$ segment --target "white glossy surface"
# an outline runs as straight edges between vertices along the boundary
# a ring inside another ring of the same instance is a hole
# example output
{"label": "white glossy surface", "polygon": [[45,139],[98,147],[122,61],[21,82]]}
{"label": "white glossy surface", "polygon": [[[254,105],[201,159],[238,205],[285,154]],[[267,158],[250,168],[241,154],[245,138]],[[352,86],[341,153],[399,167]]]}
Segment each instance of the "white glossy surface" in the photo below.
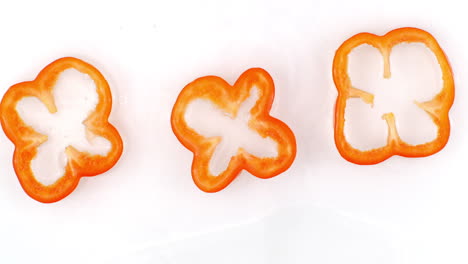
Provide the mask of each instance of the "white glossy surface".
{"label": "white glossy surface", "polygon": [[[125,152],[117,165],[105,174],[82,180],[76,190],[64,200],[53,204],[41,204],[28,197],[21,189],[11,164],[14,145],[0,132],[0,263],[115,263],[121,259],[129,263],[188,263],[219,263],[217,256],[232,256],[232,260],[245,260],[264,264],[310,263],[409,264],[467,263],[468,211],[468,181],[466,161],[468,156],[468,83],[467,22],[466,9],[461,1],[418,1],[396,0],[389,2],[360,0],[346,1],[214,1],[90,1],[69,2],[44,0],[27,2],[7,0],[0,9],[0,26],[3,41],[0,51],[0,94],[17,82],[33,79],[43,67],[59,57],[76,56],[96,66],[108,80],[115,98],[110,120],[119,130],[125,143]],[[358,166],[341,159],[335,147],[333,137],[333,116],[336,93],[331,72],[334,53],[340,44],[357,32],[368,31],[380,34],[401,26],[422,27],[434,34],[450,59],[457,87],[456,99],[451,112],[452,129],[449,144],[438,154],[422,159],[393,158],[376,166]],[[276,96],[271,113],[288,124],[296,134],[298,146],[297,158],[290,170],[273,179],[262,180],[243,172],[226,190],[213,194],[202,193],[193,183],[190,173],[192,154],[179,143],[170,128],[170,116],[173,104],[183,86],[201,76],[218,75],[232,83],[249,67],[263,67],[272,75],[276,86]],[[163,246],[176,253],[165,255]],[[287,208],[297,208],[303,215]],[[214,232],[226,232],[225,237]]]}

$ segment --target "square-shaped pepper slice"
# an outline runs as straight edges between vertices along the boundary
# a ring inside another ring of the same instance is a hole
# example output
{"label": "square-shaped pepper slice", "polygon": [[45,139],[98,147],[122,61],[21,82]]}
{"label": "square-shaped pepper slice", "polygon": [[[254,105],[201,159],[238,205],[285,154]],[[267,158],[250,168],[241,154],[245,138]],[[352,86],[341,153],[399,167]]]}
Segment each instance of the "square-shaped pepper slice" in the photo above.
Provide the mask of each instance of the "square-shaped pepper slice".
{"label": "square-shaped pepper slice", "polygon": [[[449,111],[454,101],[454,82],[450,65],[446,56],[434,37],[426,31],[415,28],[401,28],[388,32],[384,37],[368,33],[360,33],[345,41],[336,52],[333,63],[333,79],[338,92],[335,109],[335,120],[334,127],[336,147],[343,158],[353,163],[364,165],[375,164],[383,161],[394,155],[398,155],[406,157],[422,157],[431,155],[441,150],[447,143],[450,132]],[[386,113],[381,117],[386,121],[388,129],[387,143],[385,146],[369,150],[359,150],[350,144],[345,135],[345,111],[348,98],[359,98],[370,106],[373,106],[374,95],[365,91],[353,86],[348,71],[348,55],[358,46],[367,44],[377,49],[383,57],[384,78],[390,78],[391,72],[390,67],[390,54],[393,47],[401,43],[423,43],[434,55],[442,72],[442,89],[430,100],[422,102],[413,102],[429,116],[437,127],[437,135],[434,140],[421,144],[412,145],[402,140],[398,133],[394,113]]]}

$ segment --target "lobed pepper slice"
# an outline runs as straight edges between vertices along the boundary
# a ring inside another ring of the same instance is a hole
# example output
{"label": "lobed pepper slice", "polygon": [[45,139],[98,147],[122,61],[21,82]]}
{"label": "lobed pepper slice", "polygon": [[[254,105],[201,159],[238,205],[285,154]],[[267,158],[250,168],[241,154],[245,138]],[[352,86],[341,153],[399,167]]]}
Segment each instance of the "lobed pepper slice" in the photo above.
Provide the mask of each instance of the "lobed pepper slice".
{"label": "lobed pepper slice", "polygon": [[[39,202],[50,203],[61,200],[75,189],[81,177],[86,176],[94,176],[105,172],[114,166],[121,156],[123,149],[123,142],[116,128],[107,121],[111,110],[112,102],[110,87],[101,73],[94,66],[75,58],[67,57],[56,60],[43,69],[33,81],[19,83],[9,88],[2,100],[0,106],[0,119],[2,127],[5,133],[15,146],[13,161],[13,166],[22,187],[28,195]],[[64,175],[51,185],[44,185],[35,178],[31,166],[31,162],[36,156],[38,146],[47,140],[47,136],[40,134],[22,120],[16,109],[17,103],[25,97],[36,97],[46,106],[50,113],[57,112],[52,91],[59,75],[68,68],[73,68],[91,77],[95,84],[98,97],[98,102],[94,110],[83,123],[90,133],[106,138],[111,144],[111,148],[106,156],[94,155],[79,151],[72,146],[67,147],[66,152],[68,159]]]}
{"label": "lobed pepper slice", "polygon": [[[274,97],[274,84],[272,78],[265,70],[258,68],[252,68],[243,73],[232,87],[226,81],[216,76],[208,76],[197,79],[183,88],[176,101],[172,111],[171,122],[173,132],[181,143],[194,154],[192,166],[192,176],[195,183],[200,189],[206,192],[217,192],[226,187],[244,169],[259,178],[270,178],[284,172],[291,166],[296,154],[296,142],[294,134],[285,123],[269,115]],[[253,155],[240,148],[236,155],[232,157],[226,170],[217,176],[213,175],[209,170],[209,162],[220,139],[219,137],[207,138],[197,133],[193,128],[189,127],[185,119],[185,113],[188,106],[194,99],[202,99],[209,100],[222,110],[235,117],[242,102],[248,97],[253,86],[259,90],[259,98],[250,112],[251,117],[248,123],[249,127],[263,137],[268,137],[277,142],[277,156],[260,158]]]}
{"label": "lobed pepper slice", "polygon": [[[449,111],[454,101],[454,82],[450,65],[446,56],[434,37],[426,31],[415,28],[401,28],[388,32],[384,37],[368,33],[360,33],[345,41],[336,52],[333,63],[333,77],[338,93],[335,109],[335,143],[341,156],[350,162],[362,165],[376,164],[385,160],[394,155],[398,155],[406,157],[422,157],[431,155],[441,150],[448,141],[450,132]],[[417,106],[424,110],[431,118],[438,128],[437,137],[432,141],[423,144],[413,145],[406,143],[399,137],[393,113],[387,113],[382,118],[386,120],[388,128],[387,146],[366,151],[361,151],[352,147],[347,141],[344,132],[345,114],[346,103],[349,98],[359,98],[368,104],[373,105],[373,95],[357,88],[352,86],[348,73],[348,56],[353,49],[363,44],[368,44],[379,50],[383,57],[384,67],[384,78],[391,78],[389,57],[393,46],[406,42],[424,43],[434,54],[441,68],[443,84],[441,91],[430,100],[425,102],[416,102]]]}

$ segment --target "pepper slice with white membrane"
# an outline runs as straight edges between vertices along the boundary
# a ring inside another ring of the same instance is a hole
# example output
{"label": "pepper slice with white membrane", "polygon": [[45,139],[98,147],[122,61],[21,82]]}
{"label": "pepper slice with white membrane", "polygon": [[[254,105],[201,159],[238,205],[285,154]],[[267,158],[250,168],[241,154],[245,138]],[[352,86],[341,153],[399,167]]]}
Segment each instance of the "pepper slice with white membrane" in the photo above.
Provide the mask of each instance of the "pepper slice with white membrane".
{"label": "pepper slice with white membrane", "polygon": [[424,30],[413,28],[400,28],[381,36],[368,33],[360,33],[346,40],[336,52],[333,63],[333,77],[338,93],[335,109],[335,143],[341,156],[351,162],[362,165],[376,164],[396,155],[407,157],[424,157],[440,151],[447,143],[450,132],[450,123],[448,114],[454,99],[454,83],[451,69],[446,56],[434,37]]}
{"label": "pepper slice with white membrane", "polygon": [[260,178],[271,178],[285,171],[291,166],[296,154],[296,143],[294,134],[287,125],[269,114],[274,97],[274,86],[272,78],[265,70],[258,68],[252,68],[243,73],[233,86],[217,76],[208,76],[199,78],[185,86],[179,95],[173,109],[171,117],[171,123],[174,134],[185,147],[193,152],[192,177],[196,185],[205,192],[216,192],[221,190],[231,183],[243,169]]}
{"label": "pepper slice with white membrane", "polygon": [[18,102],[16,109],[23,121],[39,133],[47,136],[47,140],[39,145],[37,153],[35,157],[31,162],[31,167],[35,178],[41,183],[45,185],[51,185],[64,175],[68,160],[73,158],[73,152],[66,152],[67,148],[71,146],[81,152],[85,152],[106,156],[111,149],[111,145],[109,141],[88,131],[83,123],[88,117],[90,113],[95,109],[98,102],[98,96],[95,83],[89,76],[74,69],[67,69],[60,74],[55,85],[52,90],[54,100],[56,108],[56,112],[50,113],[44,104],[36,97],[25,97]]}
{"label": "pepper slice with white membrane", "polygon": [[15,144],[15,151],[13,157],[13,165],[17,176],[25,192],[34,199],[41,202],[48,203],[59,201],[72,192],[78,184],[81,177],[98,175],[107,171],[117,163],[123,151],[123,142],[117,130],[108,120],[112,106],[112,98],[109,85],[101,73],[91,65],[76,58],[68,57],[56,60],[43,69],[33,81],[19,83],[9,88],[2,100],[0,107],[0,118],[2,127],[6,135]]}

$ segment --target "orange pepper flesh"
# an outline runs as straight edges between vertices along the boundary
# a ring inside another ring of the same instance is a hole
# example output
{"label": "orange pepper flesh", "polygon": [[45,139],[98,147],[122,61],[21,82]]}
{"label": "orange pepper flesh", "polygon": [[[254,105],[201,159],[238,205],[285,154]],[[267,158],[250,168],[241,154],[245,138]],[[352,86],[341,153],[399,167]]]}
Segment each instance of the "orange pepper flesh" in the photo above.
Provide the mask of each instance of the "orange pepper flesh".
{"label": "orange pepper flesh", "polygon": [[[9,88],[2,100],[0,106],[0,119],[3,130],[15,146],[13,165],[18,178],[22,187],[27,194],[39,202],[50,203],[61,200],[75,189],[81,177],[86,176],[94,176],[105,172],[114,166],[121,156],[123,149],[123,142],[117,130],[108,121],[112,103],[111,91],[107,82],[101,73],[91,65],[75,58],[67,57],[55,61],[43,69],[33,81],[19,83]],[[88,131],[96,135],[106,138],[112,145],[111,149],[106,156],[94,155],[85,152],[81,152],[69,145],[66,149],[68,160],[64,175],[51,185],[44,185],[35,178],[31,166],[31,162],[37,153],[38,146],[47,140],[47,136],[39,133],[21,119],[16,109],[17,103],[25,97],[36,97],[46,106],[50,113],[56,113],[56,109],[52,92],[58,77],[62,72],[69,68],[73,68],[91,77],[94,81],[99,100],[94,111],[90,113],[83,123]]]}
{"label": "orange pepper flesh", "polygon": [[[180,142],[194,154],[192,166],[192,176],[195,183],[200,189],[206,192],[217,192],[228,186],[243,169],[260,178],[270,178],[284,172],[291,166],[296,154],[296,142],[294,134],[285,123],[269,115],[270,110],[274,97],[274,87],[273,80],[267,72],[259,68],[252,68],[242,74],[233,86],[229,85],[225,80],[215,76],[208,76],[197,79],[183,88],[177,99],[172,112],[171,123],[173,131]],[[185,113],[188,106],[194,99],[203,99],[208,100],[215,104],[218,108],[235,117],[241,104],[249,95],[252,87],[257,87],[260,96],[254,107],[250,111],[251,117],[248,123],[249,127],[263,137],[268,137],[277,142],[278,146],[276,157],[266,157],[262,158],[251,155],[240,147],[236,155],[232,157],[227,168],[219,176],[214,176],[209,170],[209,162],[217,145],[220,141],[221,137],[206,138],[187,125],[185,118]]]}
{"label": "orange pepper flesh", "polygon": [[[363,165],[375,164],[383,161],[394,155],[398,155],[406,157],[422,157],[431,155],[441,150],[448,141],[450,132],[449,111],[454,101],[454,82],[450,65],[446,56],[434,37],[427,32],[416,28],[401,28],[388,32],[384,37],[368,33],[360,33],[345,41],[336,52],[333,63],[333,77],[338,93],[335,109],[335,143],[341,156],[352,163]],[[363,44],[368,44],[379,50],[383,57],[384,65],[384,78],[391,78],[389,57],[393,46],[404,42],[409,43],[413,42],[425,44],[435,56],[441,68],[443,84],[441,91],[430,100],[425,102],[414,102],[429,115],[438,128],[437,137],[432,141],[417,145],[412,145],[402,141],[398,134],[393,113],[384,114],[382,118],[386,120],[388,128],[387,146],[365,151],[355,149],[346,141],[344,130],[346,101],[350,98],[359,98],[369,105],[373,104],[373,95],[357,88],[352,86],[348,73],[348,56],[353,49]]]}

